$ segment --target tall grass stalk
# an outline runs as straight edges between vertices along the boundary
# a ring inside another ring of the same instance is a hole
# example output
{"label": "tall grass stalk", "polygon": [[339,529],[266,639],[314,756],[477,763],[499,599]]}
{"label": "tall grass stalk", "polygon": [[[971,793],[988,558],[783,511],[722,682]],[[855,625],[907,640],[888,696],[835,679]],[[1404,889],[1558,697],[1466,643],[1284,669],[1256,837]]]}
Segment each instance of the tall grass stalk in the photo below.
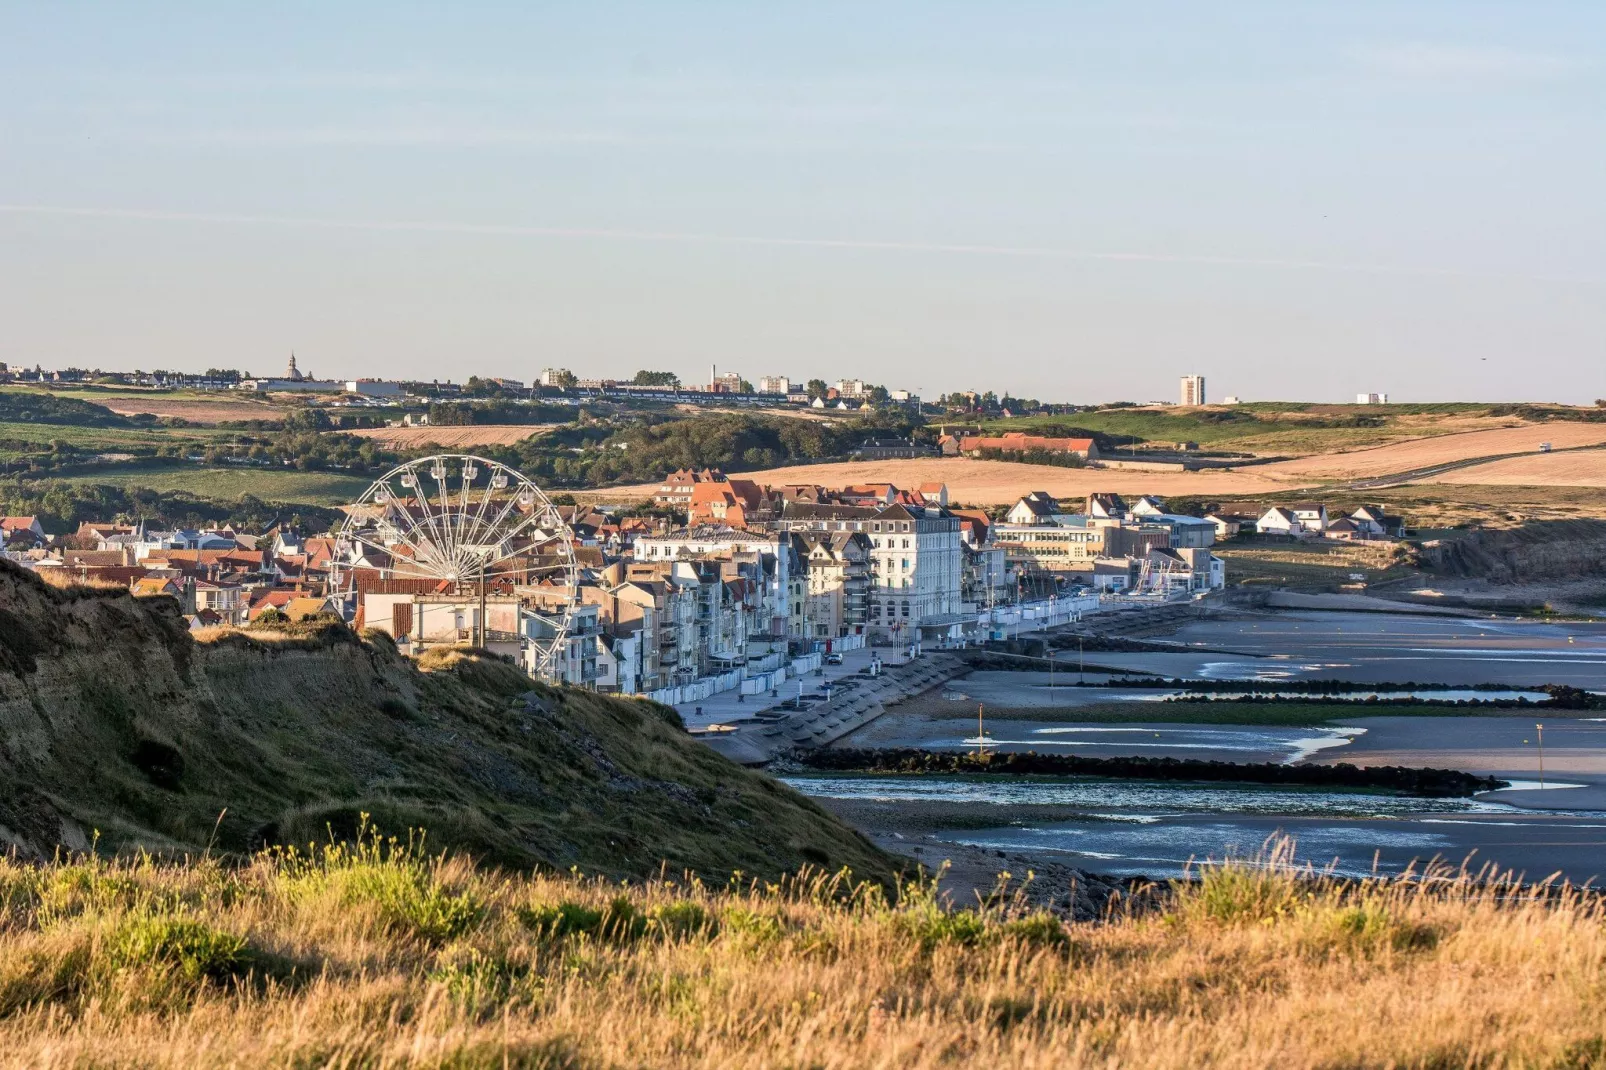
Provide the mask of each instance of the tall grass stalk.
{"label": "tall grass stalk", "polygon": [[888,890],[817,871],[766,884],[736,875],[722,887],[687,878],[623,884],[572,874],[511,875],[428,853],[420,840],[387,839],[366,828],[359,841],[264,853],[239,866],[204,860],[62,858],[42,867],[0,860],[0,1066],[344,1066],[1085,1067],[1586,1067],[1606,1065],[1606,914],[1595,894],[1559,883],[1529,887],[1500,872],[1433,869],[1398,878],[1349,881],[1295,867],[1287,844],[1254,858],[1198,867],[1193,879],[1157,889],[1150,909],[1115,909],[1104,922],[1071,924],[1032,908],[1021,877],[1002,877],[993,895],[956,909],[928,879]]}

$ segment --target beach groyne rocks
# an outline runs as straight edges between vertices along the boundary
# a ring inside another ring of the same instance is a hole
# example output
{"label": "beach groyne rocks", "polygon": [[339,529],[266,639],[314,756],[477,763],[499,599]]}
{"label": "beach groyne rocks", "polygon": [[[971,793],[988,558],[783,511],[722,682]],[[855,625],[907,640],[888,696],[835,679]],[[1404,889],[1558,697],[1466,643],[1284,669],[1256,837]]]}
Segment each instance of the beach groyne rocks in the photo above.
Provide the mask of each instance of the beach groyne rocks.
{"label": "beach groyne rocks", "polygon": [[794,754],[795,760],[810,770],[894,774],[1057,776],[1240,783],[1283,786],[1376,789],[1423,797],[1463,797],[1508,786],[1506,781],[1454,770],[1392,766],[1359,767],[1345,763],[1326,765],[1287,765],[1275,763],[1236,763],[1164,757],[1099,758],[1019,752],[976,753],[911,749],[831,749]]}

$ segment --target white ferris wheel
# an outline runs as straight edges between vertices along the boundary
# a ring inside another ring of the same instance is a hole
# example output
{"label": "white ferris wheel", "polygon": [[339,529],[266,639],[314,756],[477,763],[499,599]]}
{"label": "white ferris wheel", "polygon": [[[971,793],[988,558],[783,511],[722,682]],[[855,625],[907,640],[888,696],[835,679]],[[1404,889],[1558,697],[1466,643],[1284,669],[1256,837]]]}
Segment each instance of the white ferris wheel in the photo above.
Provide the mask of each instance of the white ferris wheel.
{"label": "white ferris wheel", "polygon": [[579,573],[571,530],[541,488],[511,467],[473,455],[435,455],[402,463],[374,482],[348,512],[336,531],[330,586],[348,599],[358,597],[365,575],[377,580],[416,579],[437,581],[443,593],[476,597],[481,604],[479,640],[484,641],[485,602],[488,595],[522,597],[542,620],[535,661],[538,671],[550,670],[561,654],[578,597]]}

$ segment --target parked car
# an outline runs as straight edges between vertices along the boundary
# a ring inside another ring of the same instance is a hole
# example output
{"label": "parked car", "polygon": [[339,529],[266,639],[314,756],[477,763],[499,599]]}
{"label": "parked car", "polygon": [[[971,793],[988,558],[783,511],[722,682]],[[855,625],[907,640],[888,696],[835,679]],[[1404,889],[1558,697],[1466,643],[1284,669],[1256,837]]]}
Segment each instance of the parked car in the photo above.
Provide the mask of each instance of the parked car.
{"label": "parked car", "polygon": [[830,653],[825,655],[824,659],[824,664],[829,665],[839,665],[843,664],[843,656],[838,653]]}

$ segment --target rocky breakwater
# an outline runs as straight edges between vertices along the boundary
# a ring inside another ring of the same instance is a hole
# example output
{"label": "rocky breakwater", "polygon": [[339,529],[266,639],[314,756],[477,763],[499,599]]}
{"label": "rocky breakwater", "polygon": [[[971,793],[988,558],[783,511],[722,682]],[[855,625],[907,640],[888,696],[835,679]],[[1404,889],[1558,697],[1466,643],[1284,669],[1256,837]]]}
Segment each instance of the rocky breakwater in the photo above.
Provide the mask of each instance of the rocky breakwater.
{"label": "rocky breakwater", "polygon": [[1510,786],[1503,780],[1454,770],[1389,766],[1361,767],[1344,763],[1325,765],[1292,765],[1276,763],[1238,763],[1157,757],[1092,758],[1069,755],[1045,755],[1030,751],[977,753],[912,749],[834,749],[800,752],[793,757],[805,767],[818,770],[895,774],[1055,776],[1233,783],[1324,788],[1374,789],[1424,797],[1460,797]]}

